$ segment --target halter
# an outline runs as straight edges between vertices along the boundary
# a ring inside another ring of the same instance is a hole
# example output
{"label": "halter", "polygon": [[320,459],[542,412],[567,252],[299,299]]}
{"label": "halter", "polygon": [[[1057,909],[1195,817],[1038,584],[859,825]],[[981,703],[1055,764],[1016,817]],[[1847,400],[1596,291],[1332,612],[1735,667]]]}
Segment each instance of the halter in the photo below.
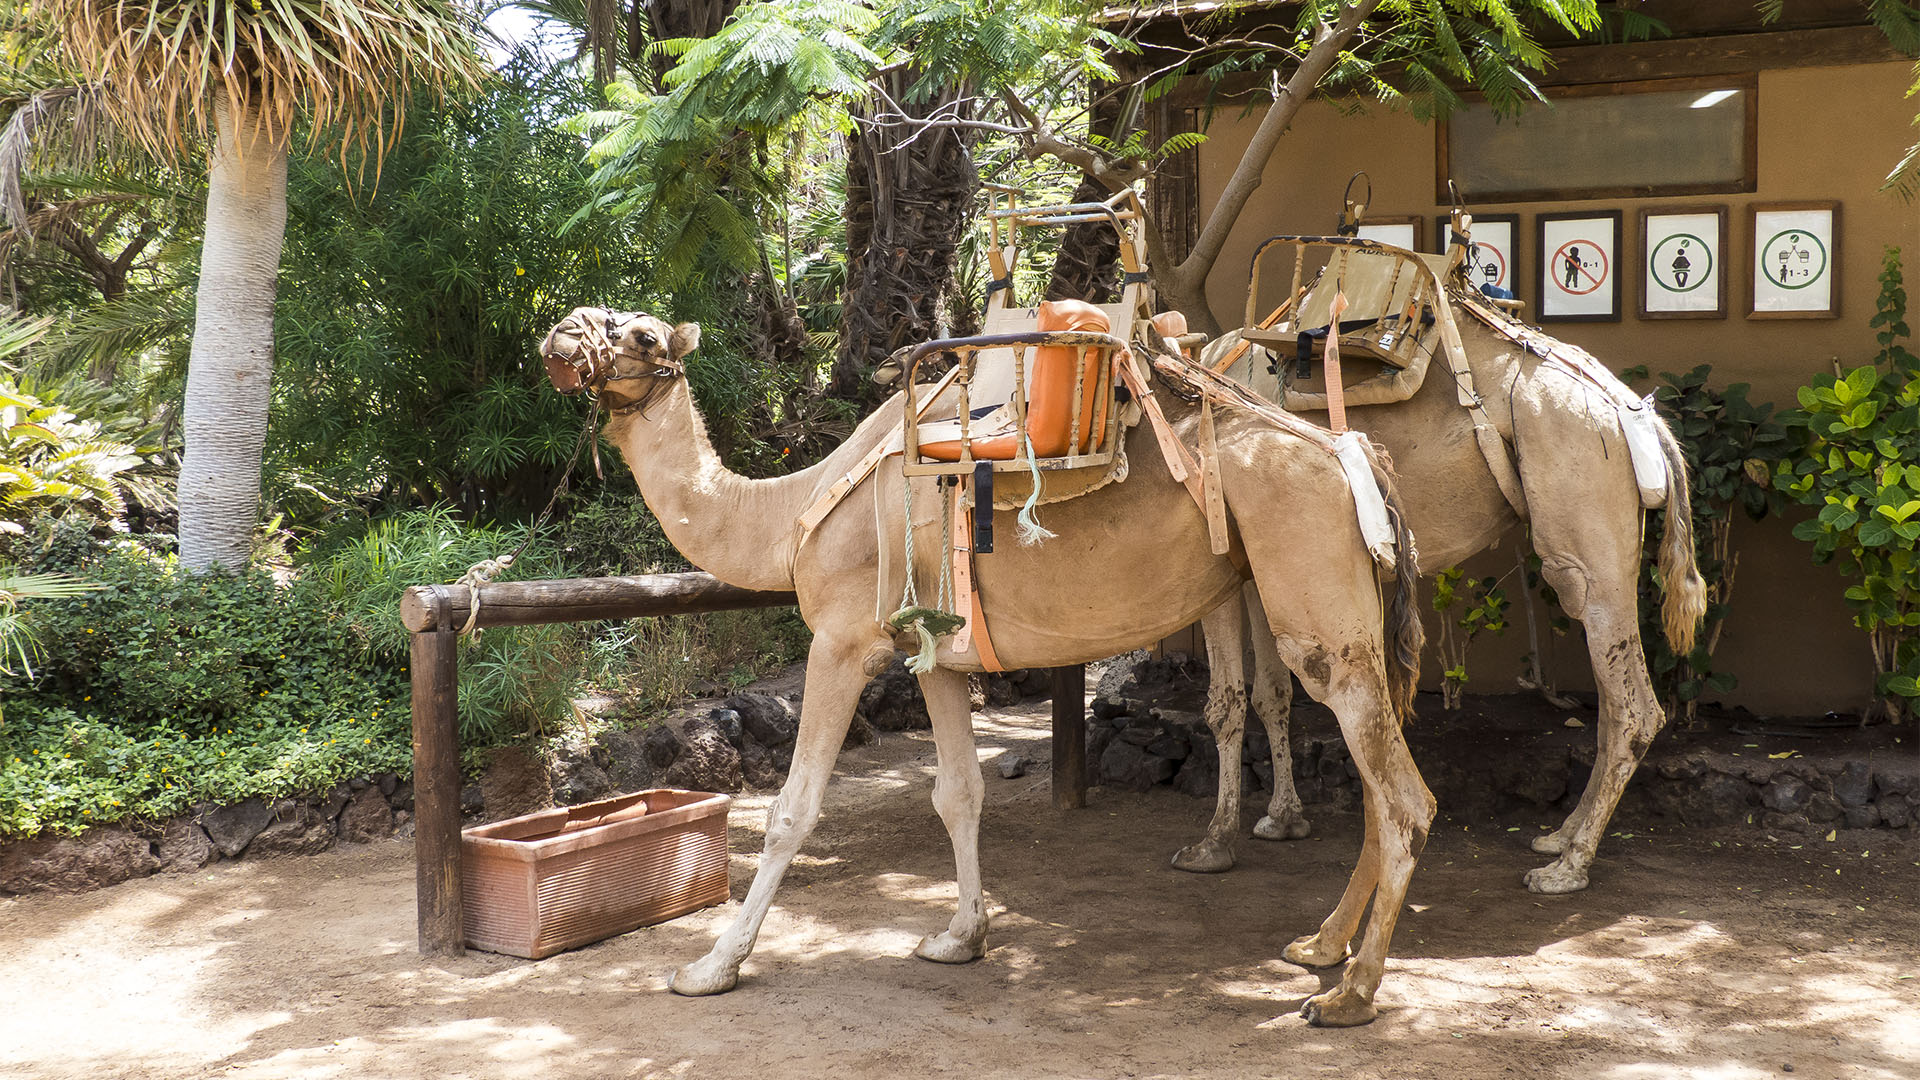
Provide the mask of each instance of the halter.
{"label": "halter", "polygon": [[[548,337],[549,347],[543,351],[543,360],[558,391],[568,395],[584,391],[598,403],[603,403],[611,415],[624,416],[638,411],[645,418],[644,408],[670,387],[673,380],[685,375],[685,365],[663,354],[651,358],[617,344],[621,327],[642,313],[606,311],[602,319],[583,318],[572,328],[564,324]],[[655,380],[637,397],[620,404],[606,399],[608,383],[637,380]],[[577,345],[570,353],[550,347],[562,328],[577,330]],[[628,373],[619,370],[619,360],[630,356],[651,366],[646,370]],[[563,385],[559,374],[569,372],[575,385],[570,388]]]}

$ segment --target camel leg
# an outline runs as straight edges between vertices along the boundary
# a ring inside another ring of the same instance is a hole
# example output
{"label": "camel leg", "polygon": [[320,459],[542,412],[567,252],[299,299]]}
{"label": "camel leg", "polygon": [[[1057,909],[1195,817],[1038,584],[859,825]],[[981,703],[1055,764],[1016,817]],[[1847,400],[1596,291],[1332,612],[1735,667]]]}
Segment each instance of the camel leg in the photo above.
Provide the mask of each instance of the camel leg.
{"label": "camel leg", "polygon": [[1307,838],[1312,831],[1295,786],[1290,739],[1290,712],[1292,693],[1292,673],[1279,657],[1256,587],[1247,585],[1244,596],[1249,636],[1254,656],[1252,691],[1254,709],[1267,730],[1273,774],[1272,791],[1267,811],[1253,827],[1253,834],[1261,839],[1286,840]]}
{"label": "camel leg", "polygon": [[966,674],[942,669],[918,676],[930,715],[936,745],[938,770],[933,792],[933,804],[946,827],[954,850],[958,891],[957,909],[946,931],[924,937],[914,952],[922,958],[943,963],[964,963],[983,956],[988,927],[979,866],[978,835],[985,788],[976,752]]}
{"label": "camel leg", "polygon": [[883,639],[837,637],[818,632],[809,650],[801,719],[789,776],[769,811],[763,855],[740,912],[704,957],[675,971],[668,984],[675,993],[692,996],[722,993],[736,986],[740,966],[751,952],[780,881],[819,817],[825,787],[851,721],[859,694],[868,680],[861,661],[873,648],[890,644]]}
{"label": "camel leg", "polygon": [[1177,851],[1172,860],[1174,868],[1199,873],[1225,872],[1235,864],[1234,843],[1240,824],[1242,747],[1246,710],[1243,650],[1243,615],[1239,601],[1228,601],[1207,614],[1202,621],[1209,666],[1209,684],[1204,715],[1216,741],[1219,769],[1215,810],[1204,838]]}
{"label": "camel leg", "polygon": [[[1587,887],[1589,867],[1624,789],[1665,720],[1644,665],[1636,615],[1631,605],[1590,606],[1583,620],[1599,693],[1598,750],[1594,770],[1576,808],[1557,832],[1535,839],[1534,850],[1558,854],[1556,861],[1528,872],[1524,878],[1529,891],[1550,894],[1574,892]],[[1555,590],[1567,595],[1558,581]]]}
{"label": "camel leg", "polygon": [[[1370,895],[1373,911],[1359,949],[1336,987],[1307,999],[1301,1014],[1314,1026],[1353,1026],[1369,1022],[1378,1014],[1374,1003],[1391,938],[1419,853],[1423,849],[1437,805],[1415,767],[1391,707],[1383,669],[1369,647],[1355,642],[1338,653],[1351,658],[1333,672],[1331,688],[1309,687],[1335,711],[1365,791],[1366,833],[1362,854],[1339,905],[1317,934],[1289,945],[1285,955],[1294,962],[1315,965],[1333,964],[1344,953]],[[1282,654],[1297,671],[1314,671],[1314,652],[1323,671],[1333,650],[1300,649],[1302,656],[1290,656],[1282,638]]]}

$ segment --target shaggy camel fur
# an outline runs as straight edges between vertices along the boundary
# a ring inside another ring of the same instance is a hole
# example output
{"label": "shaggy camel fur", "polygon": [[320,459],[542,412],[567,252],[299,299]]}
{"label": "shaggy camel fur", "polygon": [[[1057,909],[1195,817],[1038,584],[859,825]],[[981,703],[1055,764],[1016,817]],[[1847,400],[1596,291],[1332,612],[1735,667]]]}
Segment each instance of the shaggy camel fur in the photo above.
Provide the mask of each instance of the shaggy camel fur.
{"label": "shaggy camel fur", "polygon": [[[1393,927],[1435,807],[1400,737],[1400,712],[1410,701],[1422,631],[1412,605],[1417,573],[1410,535],[1398,530],[1400,574],[1384,588],[1360,534],[1350,491],[1334,455],[1305,436],[1224,407],[1216,424],[1224,497],[1246,561],[1211,554],[1204,518],[1169,472],[1145,423],[1129,434],[1130,477],[1088,495],[1046,507],[1046,524],[1058,537],[1028,548],[1015,543],[1013,512],[995,514],[1004,544],[977,564],[997,656],[1008,667],[1048,667],[1101,659],[1157,640],[1238,594],[1248,572],[1259,584],[1277,650],[1338,717],[1363,779],[1369,828],[1356,870],[1340,905],[1318,931],[1287,946],[1288,960],[1317,967],[1342,963],[1368,897],[1378,896],[1367,934],[1339,984],[1304,1003],[1303,1014],[1316,1025],[1351,1025],[1369,1022]],[[812,631],[799,733],[788,780],[770,808],[764,853],[739,915],[705,957],[676,971],[671,988],[689,996],[733,988],[783,875],[819,816],[823,790],[863,686],[892,659],[899,641],[876,614],[876,584],[882,549],[899,551],[903,530],[899,466],[889,462],[805,539],[795,522],[825,489],[896,428],[903,411],[898,398],[867,419],[826,461],[794,475],[754,481],[727,472],[709,444],[690,397],[681,360],[698,342],[698,326],[669,327],[654,317],[581,309],[555,329],[543,347],[557,388],[598,390],[613,412],[605,433],[619,447],[671,541],[694,563],[737,587],[796,591],[801,612]],[[972,652],[957,657],[943,641],[938,667],[920,678],[932,720],[939,767],[932,798],[954,848],[959,901],[948,928],[923,938],[915,953],[929,960],[959,964],[983,956],[988,923],[978,863],[977,831],[984,786],[975,754],[965,672],[980,669]],[[580,340],[603,324],[612,347],[588,363]],[[1196,409],[1168,400],[1177,428],[1192,439]],[[1395,508],[1386,467],[1376,463],[1376,476]],[[939,506],[930,482],[919,507]]]}
{"label": "shaggy camel fur", "polygon": [[[1459,323],[1473,380],[1503,438],[1514,447],[1535,550],[1564,610],[1583,624],[1599,697],[1598,760],[1578,805],[1558,830],[1532,840],[1534,850],[1559,857],[1525,874],[1526,887],[1537,893],[1567,893],[1585,888],[1595,851],[1627,782],[1665,719],[1645,667],[1638,621],[1638,580],[1642,549],[1642,508],[1626,443],[1612,406],[1595,386],[1565,367],[1530,353],[1463,313]],[[1349,421],[1395,454],[1403,502],[1427,567],[1447,567],[1493,545],[1519,523],[1475,443],[1470,419],[1443,364],[1435,363],[1420,390],[1405,402],[1352,409]],[[1241,603],[1228,603],[1203,621],[1212,674],[1206,713],[1222,755],[1216,811],[1204,838],[1174,855],[1174,866],[1195,872],[1230,869],[1240,817],[1240,750],[1246,710]],[[1254,653],[1253,706],[1269,732],[1275,791],[1253,834],[1266,839],[1300,839],[1310,831],[1293,783],[1288,727],[1291,684],[1286,663],[1266,647],[1257,593],[1249,586],[1246,597]],[[1704,586],[1696,566],[1684,459],[1670,430],[1657,425],[1667,464],[1667,528],[1658,563],[1666,591],[1662,611],[1664,631],[1675,652],[1688,652],[1704,607]],[[1275,398],[1279,389],[1264,351],[1252,349],[1226,373]],[[1236,332],[1207,347],[1218,358],[1239,339]]]}

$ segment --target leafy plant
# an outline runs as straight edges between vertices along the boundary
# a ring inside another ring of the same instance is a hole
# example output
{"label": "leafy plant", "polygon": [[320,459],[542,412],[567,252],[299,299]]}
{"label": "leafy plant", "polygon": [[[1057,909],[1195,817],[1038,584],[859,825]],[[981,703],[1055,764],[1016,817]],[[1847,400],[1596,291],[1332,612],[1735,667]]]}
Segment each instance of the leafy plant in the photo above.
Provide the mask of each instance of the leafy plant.
{"label": "leafy plant", "polygon": [[1898,248],[1885,250],[1876,315],[1871,321],[1879,348],[1872,363],[1835,376],[1821,376],[1797,392],[1801,409],[1782,418],[1802,436],[1794,458],[1782,464],[1778,479],[1793,499],[1818,509],[1817,517],[1796,524],[1794,535],[1813,544],[1816,564],[1833,563],[1851,582],[1844,595],[1856,625],[1867,632],[1875,669],[1875,698],[1863,712],[1863,721],[1882,716],[1893,721],[1911,716],[1920,691],[1920,605],[1920,445],[1920,362],[1907,348],[1906,298]]}
{"label": "leafy plant", "polygon": [[[1691,511],[1698,566],[1707,584],[1707,602],[1702,629],[1692,650],[1685,656],[1674,654],[1666,640],[1659,615],[1663,587],[1653,555],[1664,536],[1666,510],[1654,515],[1648,527],[1640,586],[1641,636],[1655,688],[1670,715],[1691,722],[1704,692],[1728,693],[1737,683],[1733,673],[1715,670],[1712,661],[1724,625],[1739,560],[1730,543],[1736,510],[1754,522],[1782,510],[1786,497],[1774,483],[1774,474],[1791,449],[1785,426],[1773,418],[1773,406],[1749,402],[1746,382],[1713,389],[1710,365],[1700,365],[1683,375],[1664,373],[1652,396],[1678,438],[1692,483]],[[1631,379],[1645,377],[1644,366],[1624,374]]]}
{"label": "leafy plant", "polygon": [[[1440,571],[1434,578],[1435,593],[1432,602],[1433,610],[1440,614],[1440,650],[1443,666],[1442,696],[1444,708],[1451,710],[1460,708],[1465,685],[1468,681],[1467,652],[1472,640],[1484,631],[1499,635],[1506,630],[1509,601],[1499,578],[1491,576],[1475,579],[1464,579],[1464,570],[1456,565]],[[1457,619],[1452,612],[1457,607],[1464,607]]]}

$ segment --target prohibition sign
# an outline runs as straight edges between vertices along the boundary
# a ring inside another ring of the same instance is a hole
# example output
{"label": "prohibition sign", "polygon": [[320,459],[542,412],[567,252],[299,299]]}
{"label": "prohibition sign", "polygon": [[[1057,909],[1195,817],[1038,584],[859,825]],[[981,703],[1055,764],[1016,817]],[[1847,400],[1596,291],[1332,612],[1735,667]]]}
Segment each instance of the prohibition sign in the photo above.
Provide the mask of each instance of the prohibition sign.
{"label": "prohibition sign", "polygon": [[[1478,268],[1478,274],[1483,280],[1480,284],[1488,284],[1503,288],[1507,287],[1508,269],[1505,257],[1498,247],[1486,242],[1475,242],[1476,257],[1475,264]],[[1489,267],[1498,271],[1490,276],[1485,272]]]}
{"label": "prohibition sign", "polygon": [[1654,282],[1663,290],[1673,293],[1685,293],[1699,288],[1708,281],[1713,269],[1713,252],[1703,239],[1694,234],[1677,232],[1662,238],[1649,255],[1649,272]]}
{"label": "prohibition sign", "polygon": [[1603,248],[1592,240],[1572,239],[1558,247],[1551,258],[1549,267],[1550,281],[1556,289],[1571,295],[1586,295],[1594,292],[1606,282],[1609,271],[1608,259]]}

